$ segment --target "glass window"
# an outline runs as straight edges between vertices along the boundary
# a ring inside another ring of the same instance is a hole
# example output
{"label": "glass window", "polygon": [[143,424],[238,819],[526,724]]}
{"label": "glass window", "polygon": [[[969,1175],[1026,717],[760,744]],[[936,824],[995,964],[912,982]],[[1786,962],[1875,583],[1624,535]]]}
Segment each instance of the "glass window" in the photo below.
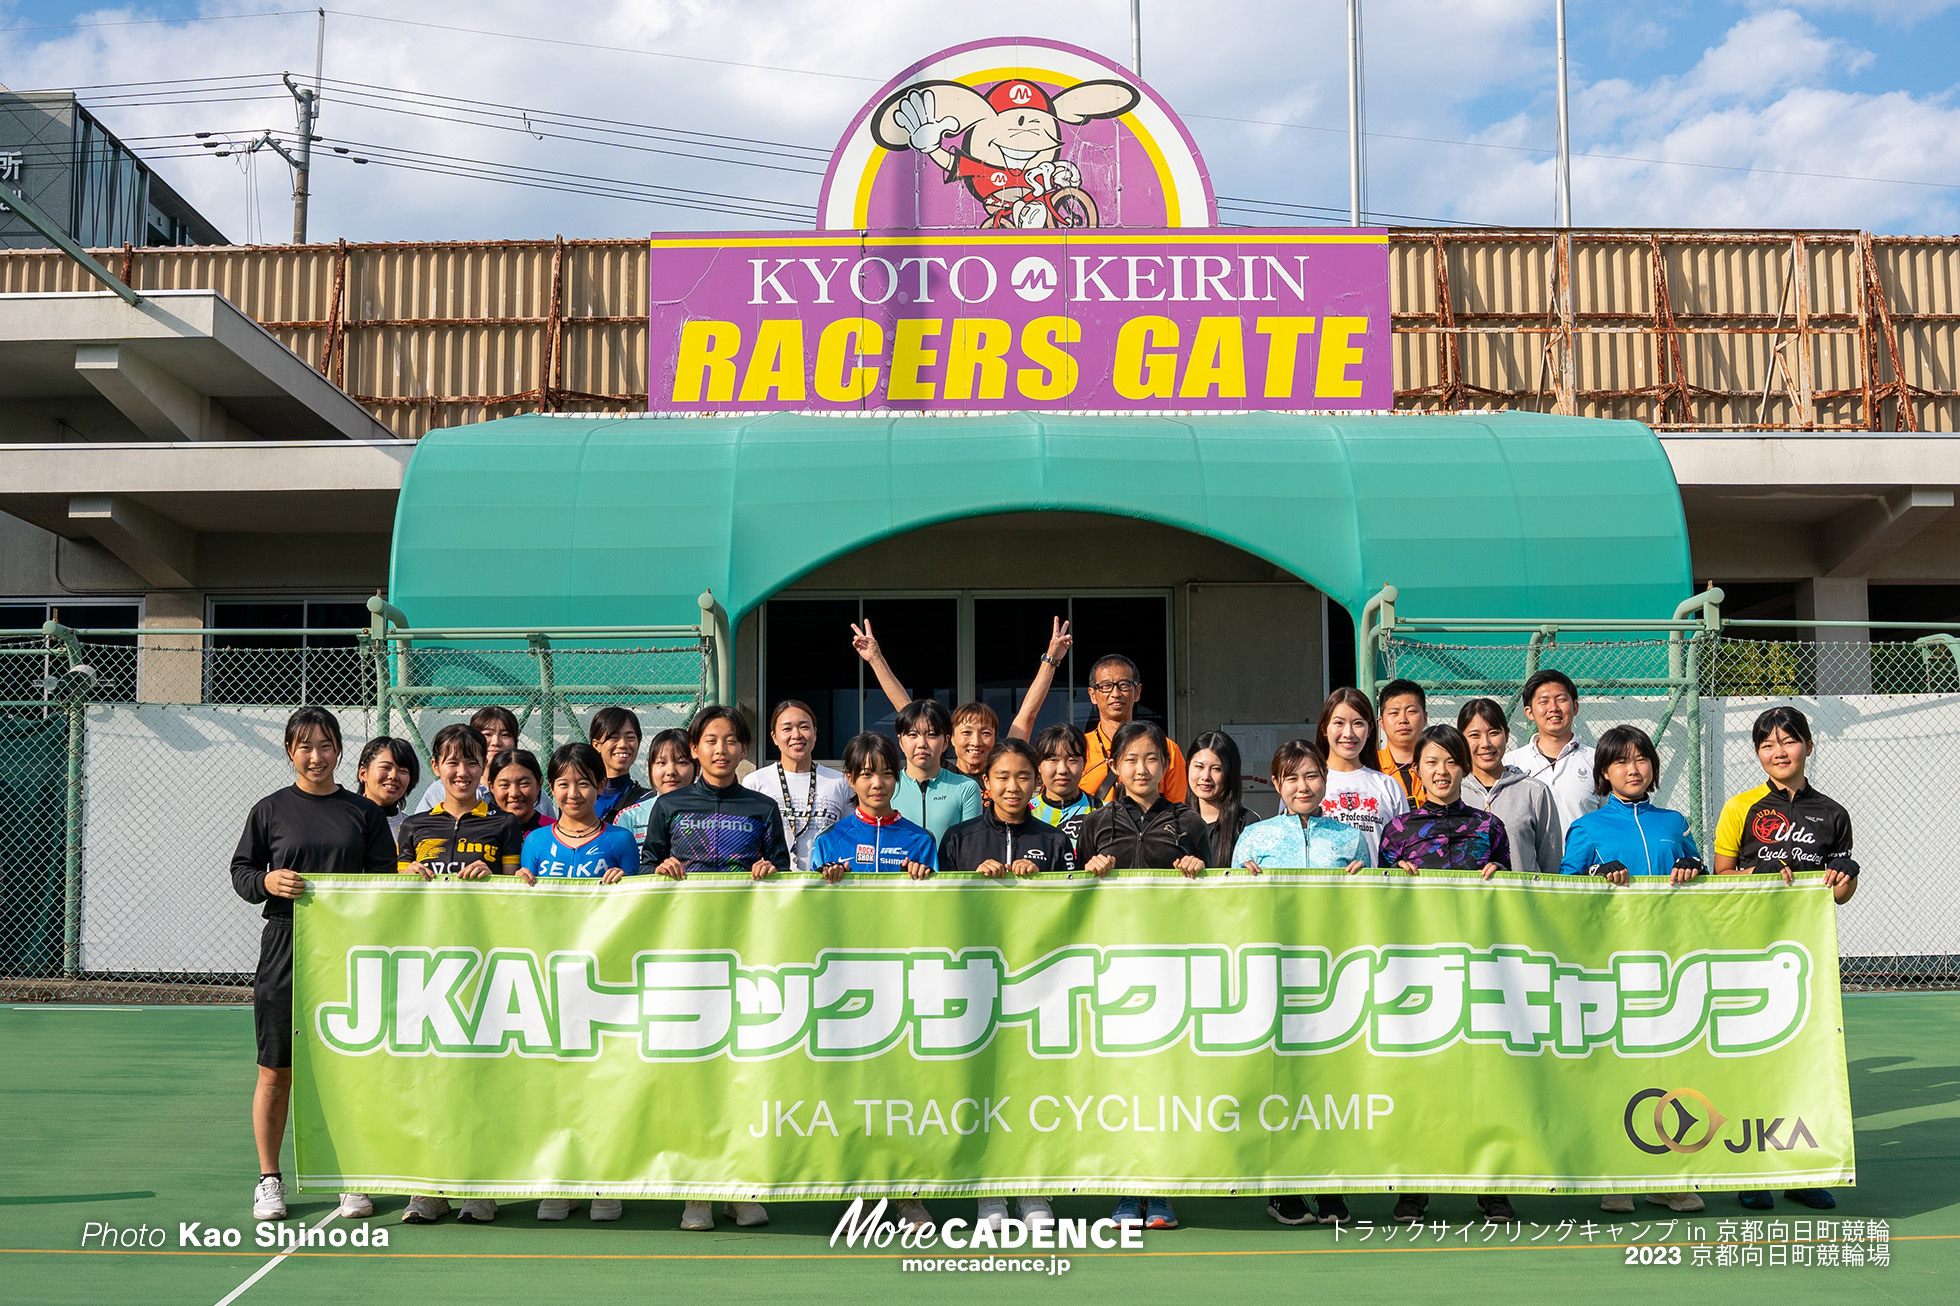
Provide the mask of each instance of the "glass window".
{"label": "glass window", "polygon": [[[1070,599],[1066,595],[974,599],[974,661],[976,698],[994,710],[1001,722],[1003,734],[1017,712],[1050,638],[1054,618],[1070,619]],[[1050,691],[1035,721],[1035,734],[1044,726],[1069,719],[1073,681],[1072,656],[1058,668]]]}
{"label": "glass window", "polygon": [[1135,661],[1142,687],[1136,718],[1167,727],[1172,699],[1168,653],[1169,599],[1161,596],[1140,597],[1077,597],[1070,602],[1075,643],[1071,659],[1076,669],[1076,683],[1071,699],[1071,720],[1085,731],[1096,720],[1096,712],[1086,692],[1095,659],[1117,653]]}
{"label": "glass window", "polygon": [[[15,602],[0,605],[0,647],[42,649],[40,655],[0,654],[0,701],[30,702],[47,698],[46,678],[69,664],[66,653],[46,650],[39,634],[45,622],[54,619],[78,630],[128,630],[140,626],[140,605],[129,602],[83,602],[58,600]],[[134,701],[136,693],[137,636],[126,634],[83,636],[82,658],[96,673],[96,683],[89,696],[96,701]]]}
{"label": "glass window", "polygon": [[[851,644],[851,623],[868,619],[889,661],[914,695],[935,698],[951,707],[957,699],[957,599],[936,597],[877,599],[840,598],[774,599],[765,608],[764,723],[771,705],[787,698],[809,703],[818,715],[816,757],[837,760],[850,737],[866,729],[891,734],[896,711]],[[774,759],[774,752],[764,740],[756,755],[759,763]]]}
{"label": "glass window", "polygon": [[292,633],[211,636],[205,668],[205,702],[348,706],[371,702],[375,693],[371,665],[359,655],[354,629],[368,625],[364,599],[228,599],[212,603],[210,625],[215,629],[270,629]]}

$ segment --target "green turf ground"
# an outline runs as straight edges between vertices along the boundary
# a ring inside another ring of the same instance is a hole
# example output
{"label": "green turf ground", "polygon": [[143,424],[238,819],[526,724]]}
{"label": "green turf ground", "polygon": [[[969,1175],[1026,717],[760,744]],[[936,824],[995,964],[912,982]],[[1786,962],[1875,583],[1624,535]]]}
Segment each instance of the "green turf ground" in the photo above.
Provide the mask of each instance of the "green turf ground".
{"label": "green turf ground", "polygon": [[[1841,1191],[1837,1219],[1889,1219],[1893,1262],[1888,1268],[1629,1267],[1622,1244],[1645,1224],[1649,1243],[1661,1237],[1660,1207],[1621,1218],[1621,1240],[1540,1234],[1531,1226],[1607,1218],[1587,1199],[1518,1198],[1523,1237],[1407,1245],[1315,1227],[1284,1229],[1267,1219],[1262,1200],[1181,1200],[1182,1231],[1147,1235],[1145,1253],[1075,1254],[1067,1276],[902,1273],[898,1259],[828,1249],[839,1204],[777,1205],[769,1230],[681,1234],[678,1202],[631,1201],[620,1224],[538,1224],[532,1202],[508,1204],[494,1226],[395,1224],[403,1198],[380,1199],[392,1242],[386,1252],[309,1252],[286,1257],[235,1300],[417,1305],[635,1301],[861,1301],[891,1293],[894,1300],[1212,1302],[1221,1291],[1247,1303],[1296,1299],[1572,1303],[1593,1292],[1630,1300],[1719,1293],[1725,1303],[1955,1300],[1960,1259],[1960,994],[1848,996],[1847,1036],[1861,1188]],[[27,1305],[220,1303],[272,1258],[253,1246],[248,1200],[255,1173],[247,1116],[252,1036],[248,1009],[0,1009],[0,1301]],[[77,1251],[85,1222],[168,1227],[166,1253]],[[235,1253],[178,1253],[176,1223],[191,1220],[240,1227],[247,1242]],[[1715,1195],[1700,1223],[1717,1239],[1717,1221],[1744,1215],[1731,1196]],[[300,1194],[292,1214],[312,1225],[331,1209],[332,1195]],[[1430,1217],[1470,1218],[1471,1198],[1439,1197]],[[1101,1217],[1106,1199],[1057,1202],[1060,1215]],[[1356,1215],[1383,1221],[1386,1201],[1357,1198]],[[939,1213],[971,1215],[970,1203],[942,1202]],[[1813,1215],[1780,1200],[1777,1218]]]}

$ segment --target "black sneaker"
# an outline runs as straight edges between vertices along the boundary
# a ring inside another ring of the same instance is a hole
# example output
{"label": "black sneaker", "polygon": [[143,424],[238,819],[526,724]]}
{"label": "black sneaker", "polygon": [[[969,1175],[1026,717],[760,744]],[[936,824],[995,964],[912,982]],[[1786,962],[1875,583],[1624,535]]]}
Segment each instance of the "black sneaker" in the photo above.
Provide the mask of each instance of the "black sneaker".
{"label": "black sneaker", "polygon": [[1297,1226],[1315,1223],[1317,1219],[1301,1196],[1278,1196],[1270,1199],[1267,1210],[1270,1217],[1282,1225]]}
{"label": "black sneaker", "polygon": [[1395,1222],[1406,1224],[1419,1223],[1425,1216],[1429,1197],[1425,1194],[1406,1194],[1397,1201],[1391,1214]]}
{"label": "black sneaker", "polygon": [[1353,1217],[1342,1195],[1322,1195],[1317,1200],[1320,1223],[1339,1226],[1353,1223]]}
{"label": "black sneaker", "polygon": [[1512,1204],[1508,1198],[1502,1195],[1491,1195],[1478,1198],[1479,1207],[1487,1222],[1509,1224],[1518,1222],[1518,1217]]}

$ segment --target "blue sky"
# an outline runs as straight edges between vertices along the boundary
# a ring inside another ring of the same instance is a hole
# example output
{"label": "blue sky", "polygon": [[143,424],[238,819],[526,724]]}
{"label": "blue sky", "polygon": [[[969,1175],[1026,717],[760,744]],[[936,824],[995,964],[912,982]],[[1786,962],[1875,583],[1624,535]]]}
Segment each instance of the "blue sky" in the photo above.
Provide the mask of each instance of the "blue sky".
{"label": "blue sky", "polygon": [[[1960,0],[1798,0],[1627,5],[1576,0],[1570,5],[1575,215],[1582,226],[1854,227],[1881,232],[1946,233],[1960,228],[1960,113],[1952,53],[1960,44]],[[941,47],[985,36],[1050,36],[1126,58],[1128,0],[1080,0],[1072,4],[922,0],[589,0],[584,5],[355,0],[329,8],[326,75],[390,88],[827,150],[857,105],[902,64]],[[316,174],[313,236],[364,239],[632,235],[655,229],[775,226],[752,215],[814,203],[817,178],[755,165],[755,152],[708,144],[695,160],[487,128],[475,108],[422,119],[329,96],[319,131],[351,152],[326,158]],[[1552,220],[1553,32],[1551,0],[1366,0],[1370,210],[1421,219],[1532,226]],[[1188,119],[1221,194],[1345,210],[1343,0],[1144,0],[1144,76]],[[0,31],[0,82],[16,88],[256,75],[259,95],[277,93],[266,73],[312,66],[313,14],[202,22],[131,23],[300,6],[280,2],[88,6],[0,0],[0,29],[81,23],[130,25]],[[186,133],[291,129],[291,106],[274,98],[195,103],[167,94],[142,102],[104,90],[82,92],[112,129],[160,153],[159,170],[235,239],[287,231],[290,177],[270,155],[258,155],[255,172],[181,140]],[[467,172],[542,169],[738,197],[738,215],[529,188],[427,171],[443,159],[474,160]],[[587,43],[557,45],[381,21],[376,16]]]}

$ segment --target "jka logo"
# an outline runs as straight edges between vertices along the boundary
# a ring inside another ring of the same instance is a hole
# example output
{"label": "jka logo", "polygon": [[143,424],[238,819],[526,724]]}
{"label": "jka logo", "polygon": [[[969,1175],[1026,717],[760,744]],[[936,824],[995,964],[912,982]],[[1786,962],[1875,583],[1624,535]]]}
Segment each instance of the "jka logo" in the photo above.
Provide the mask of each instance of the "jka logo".
{"label": "jka logo", "polygon": [[1033,88],[1025,82],[1016,82],[1011,84],[1008,90],[1007,97],[1011,103],[1017,106],[1024,106],[1030,104],[1034,99]]}
{"label": "jka logo", "polygon": [[[1706,1095],[1692,1088],[1646,1088],[1632,1095],[1623,1115],[1623,1128],[1633,1145],[1650,1155],[1695,1154],[1714,1142],[1730,1119],[1718,1111]],[[1772,1119],[1744,1117],[1735,1122],[1740,1125],[1740,1139],[1723,1139],[1723,1146],[1736,1155],[1749,1151],[1790,1150],[1800,1142],[1815,1150],[1819,1144],[1800,1116],[1785,1132],[1786,1117]],[[1689,1106],[1690,1101],[1703,1113],[1698,1116]],[[1654,1102],[1651,1113],[1643,1108],[1648,1101]]]}

